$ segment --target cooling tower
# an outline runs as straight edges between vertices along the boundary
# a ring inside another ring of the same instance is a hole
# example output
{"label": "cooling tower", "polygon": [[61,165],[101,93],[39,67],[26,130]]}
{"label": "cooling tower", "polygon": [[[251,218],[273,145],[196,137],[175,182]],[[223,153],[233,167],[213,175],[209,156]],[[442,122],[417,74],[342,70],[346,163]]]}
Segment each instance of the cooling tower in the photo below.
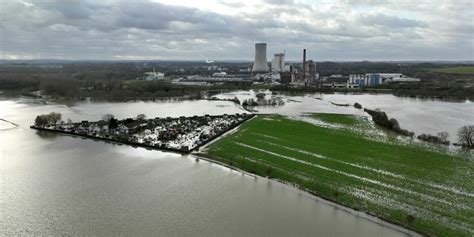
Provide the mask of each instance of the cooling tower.
{"label": "cooling tower", "polygon": [[255,46],[255,60],[252,71],[255,72],[268,72],[269,70],[266,54],[266,43],[256,43]]}

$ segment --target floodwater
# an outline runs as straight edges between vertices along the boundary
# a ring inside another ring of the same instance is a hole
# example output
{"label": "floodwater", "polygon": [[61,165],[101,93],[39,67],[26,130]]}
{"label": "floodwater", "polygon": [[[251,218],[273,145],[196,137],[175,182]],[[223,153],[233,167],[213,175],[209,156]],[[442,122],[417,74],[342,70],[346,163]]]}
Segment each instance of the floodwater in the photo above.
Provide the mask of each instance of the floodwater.
{"label": "floodwater", "polygon": [[[51,104],[38,100],[20,98],[0,100],[0,118],[13,122],[20,126],[0,129],[0,173],[1,177],[0,210],[0,235],[34,234],[49,235],[147,235],[240,236],[244,235],[277,236],[406,236],[406,233],[349,212],[292,187],[262,178],[256,178],[203,160],[197,161],[193,155],[180,155],[44,132],[29,129],[36,115],[55,111],[63,114],[63,119],[82,120],[97,120],[109,112],[119,118],[132,117],[142,112],[150,117],[202,115],[244,112],[240,107],[231,102],[213,101],[141,102],[117,103],[81,103],[71,106]],[[280,111],[285,114],[323,110],[352,110],[352,108],[330,106],[324,101],[306,96],[290,98],[304,102],[290,102],[282,108],[264,108],[262,112]],[[367,101],[357,98],[364,106],[377,97],[369,96]],[[326,95],[331,99],[351,100],[343,96],[336,98]],[[459,104],[453,104],[454,110],[458,109]],[[472,115],[463,116],[468,120]],[[466,108],[472,108],[472,104],[468,104]]]}
{"label": "floodwater", "polygon": [[[474,124],[474,102],[469,101],[461,102],[450,102],[432,99],[426,99],[403,97],[399,97],[389,94],[344,94],[340,93],[330,94],[315,93],[302,96],[289,96],[278,94],[272,96],[282,96],[286,103],[283,107],[259,107],[253,108],[260,113],[276,113],[288,115],[298,115],[304,112],[338,113],[368,116],[364,111],[354,108],[353,104],[357,102],[365,108],[372,109],[379,109],[387,113],[388,117],[397,119],[401,127],[413,132],[417,135],[424,133],[435,135],[440,132],[449,132],[451,141],[456,141],[456,134],[459,128],[465,125],[470,125]],[[267,90],[257,91],[240,91],[225,93],[216,96],[219,98],[232,98],[236,97],[243,101],[244,99],[255,98],[255,94],[260,92],[265,93],[267,99],[272,97],[271,92]],[[338,104],[350,104],[350,106],[334,106],[331,102]]]}

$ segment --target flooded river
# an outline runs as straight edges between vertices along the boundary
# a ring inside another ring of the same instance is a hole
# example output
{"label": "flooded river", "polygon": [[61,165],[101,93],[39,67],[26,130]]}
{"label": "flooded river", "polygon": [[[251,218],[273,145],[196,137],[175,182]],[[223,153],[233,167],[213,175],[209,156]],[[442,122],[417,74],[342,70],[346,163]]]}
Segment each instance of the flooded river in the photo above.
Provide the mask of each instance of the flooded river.
{"label": "flooded river", "polygon": [[[70,106],[46,103],[42,100],[23,99],[0,99],[0,118],[13,122],[20,126],[0,125],[0,170],[1,180],[0,207],[0,235],[18,234],[67,235],[183,235],[203,236],[216,235],[237,236],[254,234],[262,236],[325,236],[329,235],[348,236],[406,236],[406,233],[349,212],[292,187],[262,178],[257,178],[201,160],[197,162],[192,155],[181,155],[96,141],[69,136],[40,132],[29,129],[36,115],[54,111],[63,113],[63,119],[82,120],[98,120],[108,112],[119,118],[132,117],[142,113],[152,117],[233,113],[244,112],[241,107],[231,102],[213,101],[100,103],[80,103]],[[303,97],[290,97],[294,102],[289,102],[282,108],[260,108],[260,112],[276,112],[287,114],[316,111],[361,113],[351,107],[337,107],[312,97],[318,97],[337,102],[356,101],[369,108],[380,108],[398,119],[403,126],[412,130],[427,132],[442,130],[451,131],[467,121],[474,121],[473,115],[466,110],[474,111],[472,103],[445,104],[441,102],[397,100],[385,95],[381,96],[363,95],[354,97],[342,95],[312,95]],[[415,115],[404,108],[408,105],[419,104],[412,111]],[[425,117],[438,114],[433,125]],[[444,125],[457,120],[459,124],[452,126]],[[421,120],[412,126],[406,121]],[[241,97],[252,92],[239,92]],[[428,113],[418,112],[423,107]],[[236,96],[231,93],[219,96]]]}

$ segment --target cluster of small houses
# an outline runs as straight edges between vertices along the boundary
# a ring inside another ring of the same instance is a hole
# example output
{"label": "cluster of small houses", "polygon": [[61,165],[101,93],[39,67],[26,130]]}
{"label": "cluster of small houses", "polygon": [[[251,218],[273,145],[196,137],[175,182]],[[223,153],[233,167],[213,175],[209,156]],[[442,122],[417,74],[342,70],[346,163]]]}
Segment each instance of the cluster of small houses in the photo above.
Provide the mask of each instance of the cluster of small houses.
{"label": "cluster of small houses", "polygon": [[188,152],[197,147],[204,144],[253,116],[244,112],[243,114],[237,114],[213,116],[211,115],[173,118],[169,117],[164,118],[142,119],[129,118],[122,120],[117,120],[113,118],[109,121],[102,120],[95,122],[83,121],[79,123],[66,123],[47,126],[46,129],[51,129],[73,134],[81,135],[119,141],[134,144],[144,145],[164,149],[178,150]]}

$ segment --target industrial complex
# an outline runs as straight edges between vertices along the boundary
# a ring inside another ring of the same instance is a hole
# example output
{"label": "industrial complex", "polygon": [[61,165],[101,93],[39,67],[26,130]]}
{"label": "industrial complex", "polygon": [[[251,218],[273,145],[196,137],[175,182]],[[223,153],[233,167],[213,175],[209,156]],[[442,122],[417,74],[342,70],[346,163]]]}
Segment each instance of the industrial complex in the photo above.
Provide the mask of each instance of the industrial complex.
{"label": "industrial complex", "polygon": [[197,69],[207,71],[208,75],[188,73],[185,69],[178,69],[182,75],[178,78],[167,78],[164,73],[155,71],[147,72],[139,79],[144,80],[169,80],[176,84],[181,84],[185,85],[190,84],[210,85],[221,84],[241,84],[250,85],[256,83],[260,83],[276,85],[282,85],[294,87],[330,88],[341,89],[345,88],[352,89],[378,86],[384,84],[401,82],[405,83],[410,82],[417,82],[421,80],[416,78],[411,78],[399,73],[379,73],[375,72],[362,74],[336,75],[320,76],[317,67],[317,63],[311,59],[307,59],[307,50],[302,48],[302,61],[289,63],[285,61],[286,51],[274,53],[270,63],[267,58],[267,43],[255,43],[255,52],[253,65],[244,66],[232,71],[229,68],[216,65],[214,61],[206,58],[206,65]]}
{"label": "industrial complex", "polygon": [[343,75],[333,75],[325,77],[320,77],[317,68],[316,62],[312,60],[308,60],[306,56],[306,49],[303,49],[303,57],[301,63],[285,63],[285,52],[281,53],[275,53],[271,63],[271,68],[268,67],[267,56],[267,43],[255,43],[255,59],[252,70],[252,79],[256,81],[262,81],[274,83],[278,83],[297,87],[300,86],[307,86],[319,88],[358,88],[376,86],[386,83],[399,82],[415,82],[420,80],[415,78],[411,78],[399,73],[375,73]]}

